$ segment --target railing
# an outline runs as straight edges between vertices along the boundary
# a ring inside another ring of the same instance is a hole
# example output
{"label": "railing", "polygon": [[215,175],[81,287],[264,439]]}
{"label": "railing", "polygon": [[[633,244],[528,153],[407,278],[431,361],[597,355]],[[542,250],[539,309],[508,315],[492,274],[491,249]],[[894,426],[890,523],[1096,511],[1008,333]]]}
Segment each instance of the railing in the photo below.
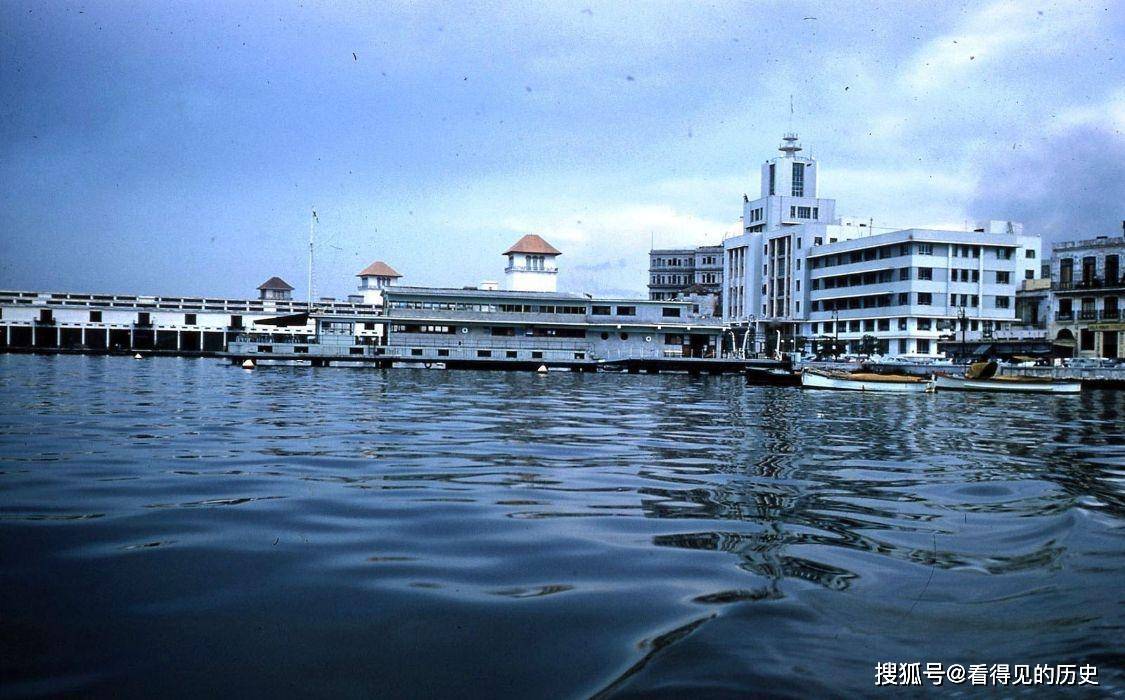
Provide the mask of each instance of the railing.
{"label": "railing", "polygon": [[1074,312],[1068,312],[1060,311],[1056,313],[1055,317],[1057,321],[1070,321],[1074,320]]}
{"label": "railing", "polygon": [[1096,320],[1098,315],[1096,310],[1090,309],[1083,309],[1078,312],[1078,320]]}
{"label": "railing", "polygon": [[1120,319],[1122,315],[1120,309],[1107,309],[1099,312],[1099,319],[1104,320],[1116,320]]}
{"label": "railing", "polygon": [[1052,288],[1057,291],[1091,290],[1117,288],[1125,287],[1125,278],[1117,279],[1109,278],[1105,279],[1093,278],[1074,281],[1061,281],[1052,283]]}

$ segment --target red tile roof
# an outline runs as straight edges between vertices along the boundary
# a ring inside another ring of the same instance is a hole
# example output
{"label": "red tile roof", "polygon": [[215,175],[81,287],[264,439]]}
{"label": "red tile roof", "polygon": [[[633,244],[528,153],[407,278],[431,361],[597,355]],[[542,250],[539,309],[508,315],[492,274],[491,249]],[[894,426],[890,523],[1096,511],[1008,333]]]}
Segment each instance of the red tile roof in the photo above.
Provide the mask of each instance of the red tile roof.
{"label": "red tile roof", "polygon": [[293,291],[295,287],[293,287],[277,276],[273,276],[263,283],[257,288],[260,290],[274,290]]}
{"label": "red tile roof", "polygon": [[529,234],[524,236],[507,250],[502,254],[521,253],[555,255],[559,255],[562,253],[552,246],[539,236],[534,234]]}
{"label": "red tile roof", "polygon": [[381,261],[375,261],[356,275],[360,277],[369,276],[374,276],[398,278],[403,277],[387,264]]}

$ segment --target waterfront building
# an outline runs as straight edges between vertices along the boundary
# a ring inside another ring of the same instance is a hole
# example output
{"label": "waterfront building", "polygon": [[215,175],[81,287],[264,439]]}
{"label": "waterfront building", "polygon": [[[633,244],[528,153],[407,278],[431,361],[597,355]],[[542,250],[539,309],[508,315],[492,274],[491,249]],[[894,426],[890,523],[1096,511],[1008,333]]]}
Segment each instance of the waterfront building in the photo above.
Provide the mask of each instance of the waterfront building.
{"label": "waterfront building", "polygon": [[365,304],[380,306],[383,302],[382,291],[396,283],[402,276],[385,262],[376,260],[356,275],[359,279],[358,289],[361,302]]}
{"label": "waterfront building", "polygon": [[503,254],[507,257],[507,265],[505,269],[506,289],[514,291],[554,292],[557,288],[557,277],[558,269],[556,259],[561,253],[538,235],[529,234],[522,237]]}
{"label": "waterfront building", "polygon": [[273,276],[258,287],[260,300],[277,301],[287,301],[291,299],[291,294],[294,288],[278,276]]}
{"label": "waterfront building", "polygon": [[686,293],[711,293],[717,297],[721,294],[723,269],[723,248],[720,244],[693,248],[655,249],[650,251],[649,280],[648,287],[650,300],[675,299]]}
{"label": "waterfront building", "polygon": [[1125,256],[1125,237],[1101,236],[1091,239],[1054,243],[1051,264],[1051,289],[1053,313],[1051,333],[1056,343],[1073,344],[1076,354],[1112,358],[1125,358],[1125,324],[1122,312],[1122,300],[1125,295],[1125,276],[1122,269],[1122,261]]}
{"label": "waterfront building", "polygon": [[[309,311],[309,304],[288,299],[230,299],[225,298],[24,291],[0,291],[0,350],[115,352],[154,351],[178,354],[210,354],[224,352],[229,344],[263,320],[283,315],[299,315]],[[314,305],[315,312],[326,317],[364,315],[371,316],[379,313],[376,306],[351,302],[319,302]],[[311,337],[316,330],[310,321],[299,325],[291,325],[285,329],[285,337]],[[380,335],[379,324],[369,323],[357,328],[357,335],[373,343]]]}
{"label": "waterfront building", "polygon": [[387,347],[402,356],[421,357],[438,362],[450,359],[507,360],[544,363],[630,358],[717,357],[723,325],[715,320],[707,320],[694,313],[690,302],[605,298],[563,293],[466,288],[456,289],[397,287],[386,292]]}
{"label": "waterfront building", "polygon": [[743,231],[724,240],[723,314],[744,351],[813,350],[818,339],[839,340],[849,352],[937,355],[937,340],[961,318],[975,331],[1015,321],[1015,292],[1021,281],[1038,276],[1041,243],[1038,236],[1025,234],[1016,222],[984,222],[962,232],[919,228],[875,231],[870,219],[835,217],[835,200],[820,197],[817,189],[818,163],[803,155],[795,133],[784,136],[779,155],[762,165],[761,197],[752,201],[744,195]]}

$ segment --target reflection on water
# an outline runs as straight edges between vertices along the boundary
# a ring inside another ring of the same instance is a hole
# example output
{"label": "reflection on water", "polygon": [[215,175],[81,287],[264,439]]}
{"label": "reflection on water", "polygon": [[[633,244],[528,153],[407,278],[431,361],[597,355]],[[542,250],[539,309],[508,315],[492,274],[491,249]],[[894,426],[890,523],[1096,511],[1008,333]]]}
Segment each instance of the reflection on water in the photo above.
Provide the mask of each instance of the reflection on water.
{"label": "reflection on water", "polygon": [[275,368],[246,372],[206,360],[0,356],[0,658],[6,695],[192,693],[561,696],[869,693],[877,660],[968,663],[1093,663],[1104,689],[1121,689],[1125,502],[1125,395],[1098,391],[1075,396],[870,395],[745,386],[736,378]]}

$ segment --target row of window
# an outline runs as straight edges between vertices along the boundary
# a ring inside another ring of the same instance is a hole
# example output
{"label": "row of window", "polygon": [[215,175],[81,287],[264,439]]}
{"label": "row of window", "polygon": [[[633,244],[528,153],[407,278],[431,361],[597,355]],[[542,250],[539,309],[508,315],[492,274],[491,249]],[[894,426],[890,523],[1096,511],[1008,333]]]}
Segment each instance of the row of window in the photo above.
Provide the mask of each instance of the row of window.
{"label": "row of window", "polygon": [[790,218],[805,219],[819,219],[819,207],[799,206],[790,206]]}
{"label": "row of window", "polygon": [[[898,331],[908,331],[907,317],[900,317],[896,319],[867,319],[839,321],[838,332],[890,332],[893,324]],[[955,330],[958,325],[956,319],[916,318],[915,328],[920,331],[948,331]],[[832,321],[818,323],[814,322],[810,324],[810,329],[813,334],[821,333],[828,334],[837,332],[836,327]],[[982,321],[976,320],[968,320],[967,330],[978,331]],[[986,319],[983,324],[987,327],[992,327],[992,321]]]}
{"label": "row of window", "polygon": [[[1082,284],[1091,285],[1096,281],[1102,281],[1108,285],[1115,285],[1125,280],[1121,275],[1120,266],[1120,259],[1118,255],[1105,255],[1101,280],[1098,280],[1097,271],[1097,258],[1093,256],[1084,257],[1081,262]],[[1075,258],[1059,258],[1059,279],[1062,284],[1070,284],[1074,281],[1075,263]]]}
{"label": "row of window", "polygon": [[[820,257],[814,257],[811,262],[813,269],[911,255],[943,255],[946,251],[945,244],[915,243],[892,244]],[[1010,259],[1012,254],[1011,248],[1004,247],[953,245],[953,257],[979,258],[983,251],[993,251],[997,259]],[[1028,259],[1035,259],[1035,250],[1026,248],[1025,255]]]}
{"label": "row of window", "polygon": [[[877,308],[893,306],[906,306],[910,305],[929,306],[934,305],[935,294],[929,292],[903,292],[896,294],[891,293],[817,301],[811,301],[811,312],[851,309]],[[978,295],[958,294],[950,294],[948,307],[968,307],[975,308],[980,305],[981,299]],[[1012,307],[1012,296],[986,296],[987,303],[994,308],[1008,309]]]}
{"label": "row of window", "polygon": [[495,312],[512,313],[543,313],[584,315],[588,312],[585,306],[551,305],[512,304],[484,304],[449,302],[437,302],[405,301],[395,300],[388,303],[388,309],[456,310],[489,313]]}

